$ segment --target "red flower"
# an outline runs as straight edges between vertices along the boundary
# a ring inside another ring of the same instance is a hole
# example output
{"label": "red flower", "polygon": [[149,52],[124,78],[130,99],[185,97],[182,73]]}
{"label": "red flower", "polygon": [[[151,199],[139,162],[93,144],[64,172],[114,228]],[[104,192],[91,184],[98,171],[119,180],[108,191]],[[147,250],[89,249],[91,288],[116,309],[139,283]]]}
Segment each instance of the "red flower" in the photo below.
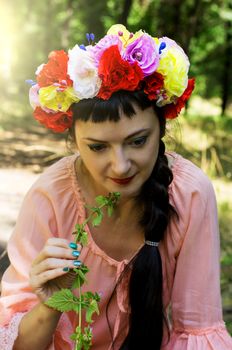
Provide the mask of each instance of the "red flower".
{"label": "red flower", "polygon": [[52,51],[49,55],[49,60],[47,64],[45,64],[40,72],[37,77],[37,81],[40,87],[45,87],[51,85],[55,83],[62,83],[62,81],[66,81],[67,82],[67,86],[72,86],[72,81],[68,75],[67,70],[68,56],[66,52],[62,50],[58,51]]}
{"label": "red flower", "polygon": [[36,120],[37,120],[48,128],[56,132],[63,132],[67,129],[71,127],[72,123],[72,117],[73,113],[70,109],[66,112],[49,113],[45,112],[42,108],[38,107],[37,106],[33,113]]}
{"label": "red flower", "polygon": [[102,80],[102,84],[97,96],[105,100],[110,98],[113,93],[119,90],[123,90],[132,91],[138,88],[139,83],[143,78],[143,74],[141,69],[137,63],[132,64],[122,59],[117,45],[113,45],[105,50],[101,57],[99,64],[98,71],[99,76]]}
{"label": "red flower", "polygon": [[173,103],[165,106],[164,108],[164,112],[165,118],[169,119],[173,119],[177,117],[181,110],[185,105],[188,99],[189,99],[194,88],[195,83],[195,79],[194,78],[188,80],[188,85],[186,89],[182,95],[177,99],[176,103]]}
{"label": "red flower", "polygon": [[156,100],[159,93],[159,91],[163,86],[164,77],[159,73],[156,72],[151,75],[145,78],[144,80],[146,85],[145,86],[144,91],[147,95],[150,100]]}

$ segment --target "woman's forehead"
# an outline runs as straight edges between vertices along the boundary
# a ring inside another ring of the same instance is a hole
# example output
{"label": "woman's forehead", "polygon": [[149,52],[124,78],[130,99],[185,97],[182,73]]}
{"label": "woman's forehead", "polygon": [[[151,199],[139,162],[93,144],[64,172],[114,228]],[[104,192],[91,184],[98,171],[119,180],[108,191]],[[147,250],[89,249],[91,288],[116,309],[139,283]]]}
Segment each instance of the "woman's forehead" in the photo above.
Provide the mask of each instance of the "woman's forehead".
{"label": "woman's forehead", "polygon": [[94,122],[90,120],[86,121],[77,120],[75,126],[75,130],[78,137],[86,139],[107,140],[115,137],[119,137],[125,139],[137,133],[144,131],[152,130],[156,129],[159,124],[158,119],[155,114],[152,108],[148,108],[142,111],[143,110],[136,111],[135,115],[130,118],[122,114],[118,122],[108,120],[100,122]]}

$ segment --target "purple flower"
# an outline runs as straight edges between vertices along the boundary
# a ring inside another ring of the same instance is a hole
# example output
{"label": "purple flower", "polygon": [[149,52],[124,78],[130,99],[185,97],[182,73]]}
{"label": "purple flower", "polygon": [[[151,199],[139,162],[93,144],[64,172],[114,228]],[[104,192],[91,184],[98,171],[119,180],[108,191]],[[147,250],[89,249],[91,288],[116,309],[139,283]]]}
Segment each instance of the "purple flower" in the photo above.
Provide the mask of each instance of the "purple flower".
{"label": "purple flower", "polygon": [[100,59],[104,51],[108,48],[114,45],[117,45],[119,49],[119,50],[121,54],[122,48],[122,43],[118,36],[116,35],[105,35],[96,45],[88,47],[89,52],[90,51],[94,58],[97,65],[98,66]]}
{"label": "purple flower", "polygon": [[157,69],[159,62],[159,54],[154,40],[152,37],[145,33],[126,47],[125,53],[123,54],[123,58],[127,60],[128,62],[132,64],[132,63],[137,62],[141,69],[142,69],[144,76],[148,76],[152,74]]}

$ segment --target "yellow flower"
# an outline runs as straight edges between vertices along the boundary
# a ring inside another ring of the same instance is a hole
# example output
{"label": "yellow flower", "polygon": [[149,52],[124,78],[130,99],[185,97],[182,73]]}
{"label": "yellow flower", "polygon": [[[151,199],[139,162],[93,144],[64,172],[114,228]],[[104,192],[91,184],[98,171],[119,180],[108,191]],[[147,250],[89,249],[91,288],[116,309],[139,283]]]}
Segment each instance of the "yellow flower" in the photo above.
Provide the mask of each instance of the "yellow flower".
{"label": "yellow flower", "polygon": [[[116,24],[111,26],[107,33],[107,35],[118,35],[122,43],[124,48],[126,48],[128,44],[132,43],[133,41],[137,39],[145,33],[141,30],[138,31],[134,34],[128,31],[126,27],[124,25],[120,24]],[[121,35],[118,34],[120,33]]]}
{"label": "yellow flower", "polygon": [[114,24],[116,25],[112,25],[109,29],[107,33],[107,35],[118,35],[119,32],[122,32],[123,34],[123,38],[124,36],[127,41],[129,39],[130,33],[126,28],[124,25],[120,24]]}
{"label": "yellow flower", "polygon": [[72,103],[76,102],[80,101],[79,100],[75,95],[74,91],[72,87],[68,87],[63,90],[64,91],[59,91],[59,87],[51,85],[51,86],[40,88],[39,93],[39,101],[41,105],[42,106],[50,109],[57,112],[58,111],[66,112],[68,110]]}
{"label": "yellow flower", "polygon": [[159,65],[157,69],[157,72],[163,75],[164,79],[164,87],[169,97],[175,96],[180,97],[186,89],[188,82],[188,78],[189,62],[187,56],[180,50],[175,46],[169,48],[165,54],[161,57]]}
{"label": "yellow flower", "polygon": [[159,46],[159,39],[157,37],[153,37],[154,40],[156,45]]}

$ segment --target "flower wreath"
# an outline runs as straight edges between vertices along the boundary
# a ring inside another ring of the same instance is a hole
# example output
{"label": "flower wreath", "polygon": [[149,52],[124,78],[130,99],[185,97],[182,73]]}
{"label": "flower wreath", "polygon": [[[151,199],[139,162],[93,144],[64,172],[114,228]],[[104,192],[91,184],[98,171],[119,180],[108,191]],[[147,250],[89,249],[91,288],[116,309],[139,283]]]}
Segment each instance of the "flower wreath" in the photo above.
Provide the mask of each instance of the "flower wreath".
{"label": "flower wreath", "polygon": [[142,88],[150,100],[156,100],[157,106],[164,108],[165,118],[171,119],[176,118],[190,96],[194,87],[194,79],[188,79],[189,61],[182,48],[174,41],[166,37],[154,38],[145,32],[140,30],[134,34],[129,32],[123,25],[117,24],[111,27],[106,34],[98,43],[94,43],[94,34],[86,34],[89,45],[76,45],[66,53],[62,50],[50,52],[48,63],[38,66],[36,73],[36,81],[27,81],[32,85],[29,92],[30,103],[34,110],[34,117],[42,124],[56,132],[63,132],[72,125],[72,104],[77,103],[81,100],[96,97],[107,101],[115,91],[121,90],[134,91]]}

